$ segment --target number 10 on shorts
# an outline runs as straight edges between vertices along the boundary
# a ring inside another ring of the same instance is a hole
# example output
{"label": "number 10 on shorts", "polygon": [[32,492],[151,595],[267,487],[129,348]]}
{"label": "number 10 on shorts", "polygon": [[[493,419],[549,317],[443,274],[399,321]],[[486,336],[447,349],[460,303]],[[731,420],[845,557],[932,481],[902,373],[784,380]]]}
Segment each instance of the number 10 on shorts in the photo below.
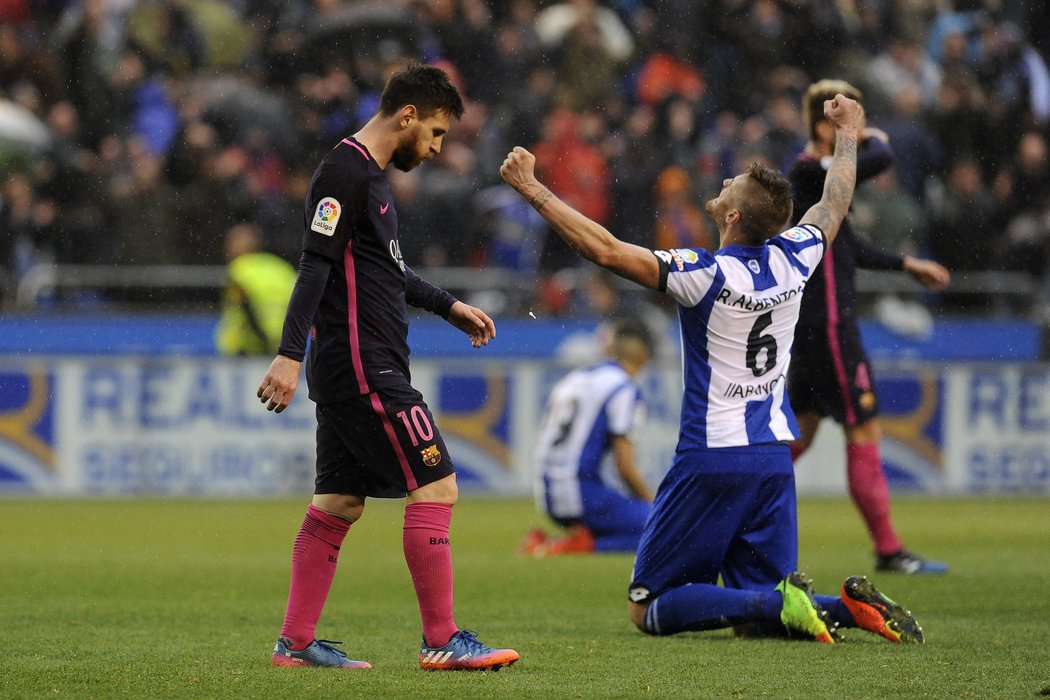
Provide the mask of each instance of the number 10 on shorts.
{"label": "number 10 on shorts", "polygon": [[420,442],[428,442],[434,438],[434,430],[426,413],[419,405],[411,407],[410,411],[400,411],[395,415],[402,421],[411,440],[413,446],[418,446]]}

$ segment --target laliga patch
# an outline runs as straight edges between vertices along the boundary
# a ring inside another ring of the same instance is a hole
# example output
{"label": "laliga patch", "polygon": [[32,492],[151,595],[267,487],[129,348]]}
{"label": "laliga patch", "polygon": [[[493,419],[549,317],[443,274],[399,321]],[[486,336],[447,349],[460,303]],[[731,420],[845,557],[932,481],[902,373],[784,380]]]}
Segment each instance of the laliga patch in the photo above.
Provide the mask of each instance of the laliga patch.
{"label": "laliga patch", "polygon": [[801,242],[813,238],[813,234],[806,230],[801,228],[793,228],[782,234],[783,237],[794,242]]}
{"label": "laliga patch", "polygon": [[325,197],[319,202],[310,226],[311,230],[326,236],[333,236],[342,210],[340,203],[336,199],[329,197]]}
{"label": "laliga patch", "polygon": [[760,265],[758,261],[754,259],[750,259],[747,264],[748,268],[755,274],[759,274],[761,270]]}
{"label": "laliga patch", "polygon": [[695,251],[691,249],[680,249],[676,252],[678,252],[680,256],[686,263],[693,264],[698,263],[699,257]]}

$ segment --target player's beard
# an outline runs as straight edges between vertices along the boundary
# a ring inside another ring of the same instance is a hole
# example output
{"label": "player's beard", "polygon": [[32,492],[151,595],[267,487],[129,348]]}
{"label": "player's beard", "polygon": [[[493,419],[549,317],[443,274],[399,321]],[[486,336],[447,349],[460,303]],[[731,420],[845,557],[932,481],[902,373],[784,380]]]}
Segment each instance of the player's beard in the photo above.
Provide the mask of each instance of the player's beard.
{"label": "player's beard", "polygon": [[423,159],[414,148],[412,144],[407,143],[398,145],[395,149],[391,157],[392,164],[398,169],[402,171],[407,172],[415,168],[421,163]]}

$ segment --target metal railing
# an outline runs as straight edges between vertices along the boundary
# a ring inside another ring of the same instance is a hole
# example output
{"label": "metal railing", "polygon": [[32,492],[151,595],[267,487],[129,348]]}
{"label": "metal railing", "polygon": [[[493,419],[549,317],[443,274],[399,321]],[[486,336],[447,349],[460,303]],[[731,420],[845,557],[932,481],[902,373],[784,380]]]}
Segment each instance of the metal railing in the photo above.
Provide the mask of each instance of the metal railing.
{"label": "metal railing", "polygon": [[140,266],[71,265],[39,264],[30,268],[17,283],[13,302],[15,311],[30,311],[38,307],[43,299],[58,293],[60,305],[64,296],[62,292],[89,290],[101,293],[117,291],[125,292],[137,290],[214,290],[216,303],[219,297],[218,292],[226,284],[226,270],[224,266],[145,265]]}

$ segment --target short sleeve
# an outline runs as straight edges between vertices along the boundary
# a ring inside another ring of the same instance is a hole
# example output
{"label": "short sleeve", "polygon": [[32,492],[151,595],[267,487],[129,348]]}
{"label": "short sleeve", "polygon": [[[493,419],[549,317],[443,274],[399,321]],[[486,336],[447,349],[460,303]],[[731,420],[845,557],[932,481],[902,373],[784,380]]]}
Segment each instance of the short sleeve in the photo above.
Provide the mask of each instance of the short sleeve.
{"label": "short sleeve", "polygon": [[659,289],[671,295],[682,305],[690,308],[697,305],[709,291],[716,277],[718,269],[714,256],[708,251],[703,249],[671,249],[653,251],[660,264],[660,276]]}
{"label": "short sleeve", "polygon": [[799,269],[804,269],[806,277],[820,262],[823,258],[827,248],[826,238],[823,232],[818,226],[811,224],[801,224],[793,227],[770,239],[770,244],[782,249]]}
{"label": "short sleeve", "polygon": [[640,426],[644,416],[644,412],[638,387],[631,383],[627,383],[615,392],[608,402],[606,409],[606,416],[609,434],[619,436],[627,436]]}

